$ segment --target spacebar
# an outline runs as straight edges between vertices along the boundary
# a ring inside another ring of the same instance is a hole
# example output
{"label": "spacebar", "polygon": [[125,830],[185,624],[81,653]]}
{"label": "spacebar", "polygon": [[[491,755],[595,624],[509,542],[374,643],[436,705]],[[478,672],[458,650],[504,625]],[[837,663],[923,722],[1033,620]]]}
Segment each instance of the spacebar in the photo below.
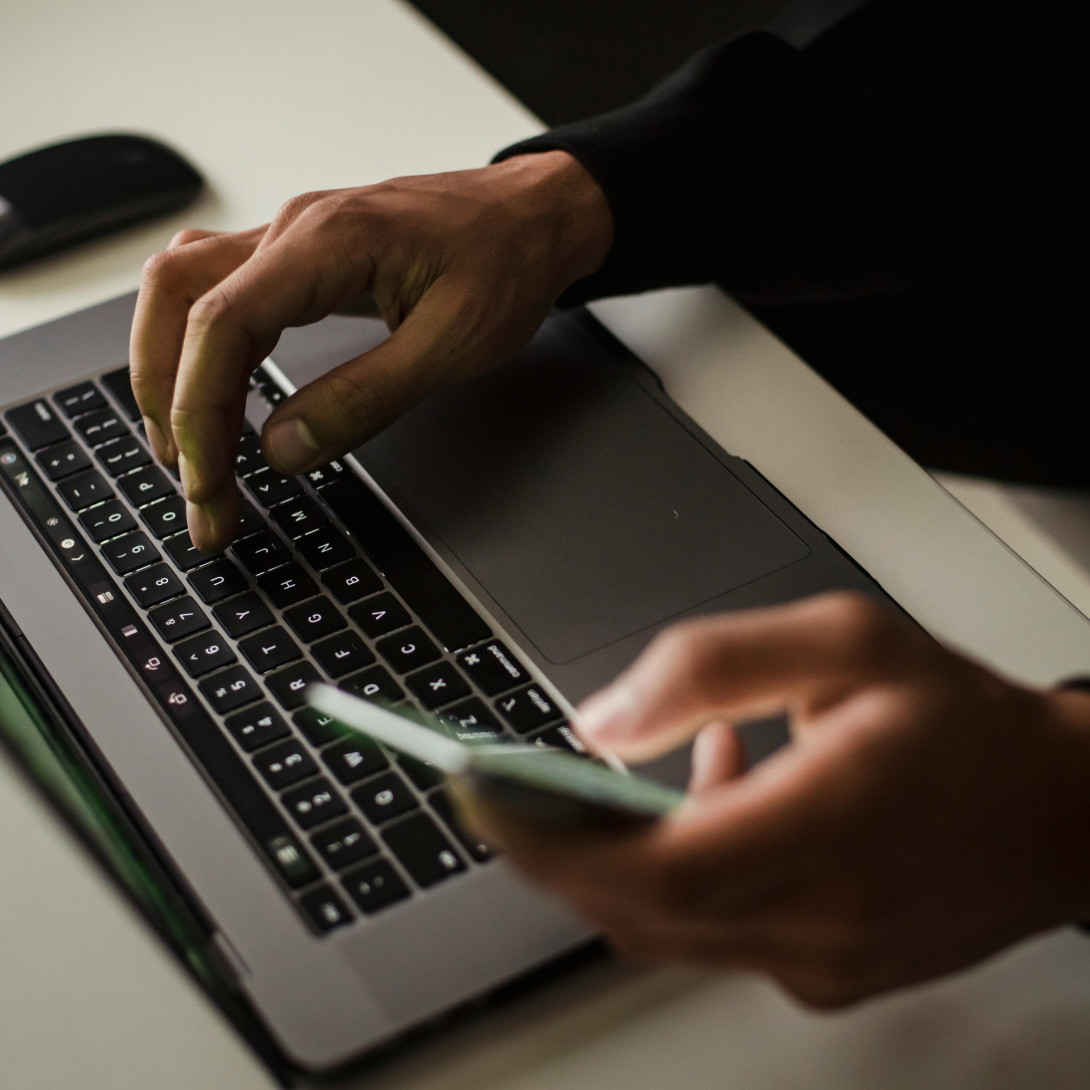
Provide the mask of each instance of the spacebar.
{"label": "spacebar", "polygon": [[448,650],[453,651],[488,638],[491,634],[490,629],[399,522],[363,482],[353,478],[340,478],[319,491],[321,495],[383,572],[394,587]]}
{"label": "spacebar", "polygon": [[318,878],[317,870],[222,730],[205,711],[135,609],[131,606],[109,574],[19,450],[9,441],[0,439],[0,475],[7,492],[37,528],[63,569],[79,588],[88,607],[93,611],[174,727],[192,755],[287,884],[296,887]]}

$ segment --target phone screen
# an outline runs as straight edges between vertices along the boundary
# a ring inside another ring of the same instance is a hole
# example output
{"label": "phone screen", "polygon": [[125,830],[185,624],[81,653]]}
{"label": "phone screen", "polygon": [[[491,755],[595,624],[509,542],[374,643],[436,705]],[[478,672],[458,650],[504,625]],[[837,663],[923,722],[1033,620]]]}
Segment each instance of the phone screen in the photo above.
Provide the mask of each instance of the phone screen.
{"label": "phone screen", "polygon": [[576,824],[597,819],[647,820],[663,816],[677,808],[684,799],[683,793],[650,780],[605,766],[596,760],[546,746],[493,741],[471,744],[455,739],[453,727],[439,717],[413,712],[413,719],[321,684],[308,688],[307,701],[353,733],[363,733],[384,744],[425,762],[452,777],[464,777],[478,790],[543,820]]}

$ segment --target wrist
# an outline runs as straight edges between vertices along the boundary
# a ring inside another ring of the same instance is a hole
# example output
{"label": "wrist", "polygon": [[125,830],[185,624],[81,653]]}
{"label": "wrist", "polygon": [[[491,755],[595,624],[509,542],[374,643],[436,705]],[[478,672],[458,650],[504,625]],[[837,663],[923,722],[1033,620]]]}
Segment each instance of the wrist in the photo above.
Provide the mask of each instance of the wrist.
{"label": "wrist", "polygon": [[587,169],[571,154],[559,149],[515,156],[492,166],[515,196],[519,213],[535,221],[543,221],[550,244],[550,264],[557,281],[557,294],[574,282],[597,271],[604,262],[613,242],[614,225],[612,211],[602,189]]}

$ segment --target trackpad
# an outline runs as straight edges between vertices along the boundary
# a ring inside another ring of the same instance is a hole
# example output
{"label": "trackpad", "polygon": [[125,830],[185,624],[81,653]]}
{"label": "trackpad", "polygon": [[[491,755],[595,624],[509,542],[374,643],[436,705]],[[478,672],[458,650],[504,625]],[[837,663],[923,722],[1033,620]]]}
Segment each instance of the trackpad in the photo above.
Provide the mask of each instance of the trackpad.
{"label": "trackpad", "polygon": [[568,318],[552,317],[524,353],[497,371],[438,392],[356,453],[378,482],[422,530],[440,539],[516,623],[547,661],[563,664],[679,614],[806,556],[809,549],[633,378],[629,365],[614,358]]}

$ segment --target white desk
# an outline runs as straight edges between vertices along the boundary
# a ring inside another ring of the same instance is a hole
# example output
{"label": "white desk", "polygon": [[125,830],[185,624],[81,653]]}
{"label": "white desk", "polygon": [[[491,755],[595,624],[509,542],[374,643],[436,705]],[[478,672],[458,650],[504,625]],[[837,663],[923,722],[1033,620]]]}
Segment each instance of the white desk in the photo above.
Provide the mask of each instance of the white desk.
{"label": "white desk", "polygon": [[[211,182],[211,195],[189,213],[0,280],[0,335],[135,287],[142,260],[182,225],[235,229],[267,220],[284,198],[302,191],[485,162],[496,148],[537,128],[536,121],[411,11],[394,0],[316,0],[303,6],[278,0],[195,0],[183,5],[125,0],[42,0],[5,7],[0,23],[0,159],[53,139],[106,128],[143,130],[163,137],[193,158]],[[422,1048],[358,1083],[370,1086],[485,1090],[685,1087],[968,1088],[1085,1086],[1090,1065],[1090,943],[1069,934],[1031,944],[970,974],[831,1018],[805,1015],[760,981],[669,971],[600,972]],[[1090,663],[1090,625],[968,514],[740,310],[712,291],[686,291],[601,305],[599,315],[663,374],[669,391],[722,444],[748,458],[861,561],[902,603],[935,632],[1022,678],[1046,682]],[[267,1076],[9,768],[0,764],[0,1085],[11,1090],[158,1090],[266,1087]]]}

